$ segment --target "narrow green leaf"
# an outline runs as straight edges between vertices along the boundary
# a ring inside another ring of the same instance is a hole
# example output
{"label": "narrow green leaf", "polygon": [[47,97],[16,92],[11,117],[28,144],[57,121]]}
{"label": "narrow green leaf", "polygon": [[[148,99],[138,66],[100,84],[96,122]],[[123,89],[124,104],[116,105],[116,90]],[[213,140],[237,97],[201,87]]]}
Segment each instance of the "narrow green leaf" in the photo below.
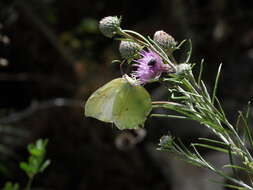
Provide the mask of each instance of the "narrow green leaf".
{"label": "narrow green leaf", "polygon": [[205,125],[210,128],[214,129],[218,132],[222,133],[223,134],[225,130],[224,128],[218,125],[204,119],[203,118],[200,122],[200,123]]}
{"label": "narrow green leaf", "polygon": [[247,109],[245,118],[247,122],[247,125],[249,123],[249,119],[251,108],[251,101],[249,101],[247,105]]}
{"label": "narrow green leaf", "polygon": [[151,114],[150,118],[151,117],[156,117],[169,118],[184,119],[189,119],[187,117],[183,116],[174,115],[160,114]]}
{"label": "narrow green leaf", "polygon": [[228,153],[228,150],[223,148],[209,145],[206,144],[196,143],[191,144],[194,146],[197,146],[210,149],[218,151],[225,153]]}
{"label": "narrow green leaf", "polygon": [[225,187],[231,188],[239,190],[247,190],[247,188],[242,187],[238,186],[225,183],[211,179],[208,180],[214,183],[220,184]]}
{"label": "narrow green leaf", "polygon": [[182,151],[189,155],[193,155],[194,154],[190,151],[188,149],[181,140],[181,139],[178,138],[177,140],[179,143],[182,149]]}
{"label": "narrow green leaf", "polygon": [[212,104],[214,104],[214,102],[215,98],[218,85],[220,74],[222,65],[221,63],[218,69],[218,71],[216,77],[214,88],[212,96]]}
{"label": "narrow green leaf", "polygon": [[198,85],[200,86],[202,75],[203,71],[203,67],[204,59],[201,60],[199,75],[198,76]]}
{"label": "narrow green leaf", "polygon": [[203,81],[201,79],[200,84],[200,86],[204,94],[203,94],[210,102],[210,99],[211,101],[210,96],[206,87]]}
{"label": "narrow green leaf", "polygon": [[189,44],[189,51],[187,53],[187,57],[185,63],[189,63],[192,53],[192,44],[191,39],[188,40]]}
{"label": "narrow green leaf", "polygon": [[190,80],[184,79],[182,81],[186,88],[188,88],[188,89],[191,93],[198,94],[198,93],[194,87],[193,87],[189,81]]}
{"label": "narrow green leaf", "polygon": [[[183,91],[184,94],[190,95],[200,98],[202,98],[202,96],[196,93],[191,92]],[[180,87],[179,86],[179,88],[180,88]]]}
{"label": "narrow green leaf", "polygon": [[221,141],[217,141],[212,139],[204,138],[197,138],[200,140],[207,141],[207,142],[219,144],[224,145],[226,146],[227,144]]}
{"label": "narrow green leaf", "polygon": [[123,63],[119,60],[114,60],[110,63],[115,64],[120,64]]}
{"label": "narrow green leaf", "polygon": [[235,128],[236,126],[236,130],[239,134],[239,126],[241,119],[241,114],[239,113],[237,117],[236,123]]}
{"label": "narrow green leaf", "polygon": [[171,94],[171,99],[176,100],[185,100],[189,98],[185,96],[178,96],[178,97],[174,95],[174,93]]}
{"label": "narrow green leaf", "polygon": [[[234,165],[233,156],[231,150],[231,145],[229,145],[228,153],[229,157],[229,162],[230,160],[231,165]],[[233,173],[236,179],[237,178],[238,178],[237,172],[236,172],[235,168],[232,168]]]}
{"label": "narrow green leaf", "polygon": [[241,167],[241,166],[228,164],[223,166],[225,168],[233,168],[245,171],[245,172],[253,174],[253,171],[249,170],[246,168]]}
{"label": "narrow green leaf", "polygon": [[225,113],[224,110],[223,110],[221,105],[220,102],[216,96],[215,95],[215,99],[218,105],[220,111],[221,111],[223,118],[224,119],[226,119]]}
{"label": "narrow green leaf", "polygon": [[185,38],[184,40],[180,42],[178,46],[177,45],[176,49],[180,49],[183,44],[187,41]]}
{"label": "narrow green leaf", "polygon": [[253,148],[253,140],[250,129],[249,128],[248,124],[246,120],[246,119],[241,111],[239,111],[239,113],[241,116],[242,122],[243,120],[244,126],[243,124],[246,134],[246,135],[252,148]]}
{"label": "narrow green leaf", "polygon": [[163,81],[166,81],[177,84],[182,84],[181,80],[179,80],[176,78],[164,78]]}
{"label": "narrow green leaf", "polygon": [[196,154],[200,160],[201,162],[202,160],[203,166],[204,167],[205,167],[209,169],[214,170],[213,166],[211,166],[211,164],[206,161],[201,155],[196,148],[194,144],[191,144],[191,145],[193,148]]}

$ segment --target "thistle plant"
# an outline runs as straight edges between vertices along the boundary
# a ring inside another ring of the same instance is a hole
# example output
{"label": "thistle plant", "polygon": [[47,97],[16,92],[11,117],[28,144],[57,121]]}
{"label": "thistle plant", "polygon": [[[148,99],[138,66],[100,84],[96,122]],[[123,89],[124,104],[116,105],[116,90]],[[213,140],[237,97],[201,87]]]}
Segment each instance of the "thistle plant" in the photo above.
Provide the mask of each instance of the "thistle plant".
{"label": "thistle plant", "polygon": [[[191,72],[194,68],[195,64],[190,61],[192,50],[190,39],[177,43],[172,36],[163,31],[157,31],[154,35],[153,39],[144,36],[134,31],[122,29],[118,17],[105,17],[100,23],[101,32],[106,36],[121,41],[119,49],[123,59],[118,61],[122,67],[123,64],[132,69],[130,73],[123,73],[122,77],[111,81],[95,91],[87,101],[85,105],[85,115],[98,119],[102,121],[112,123],[121,130],[128,129],[137,129],[144,126],[145,120],[149,117],[158,117],[184,119],[193,120],[208,128],[213,134],[217,136],[217,139],[199,138],[198,143],[191,143],[191,146],[187,147],[183,144],[181,140],[170,135],[165,135],[160,139],[159,150],[172,152],[176,155],[192,164],[208,169],[224,178],[229,182],[225,183],[221,182],[224,186],[237,189],[246,189],[253,190],[253,183],[250,176],[253,174],[253,159],[250,151],[253,147],[253,140],[248,123],[250,112],[250,102],[246,113],[239,112],[236,124],[233,124],[228,120],[220,102],[216,95],[221,69],[221,65],[219,66],[213,89],[210,93],[202,79],[203,67],[203,60],[200,64],[200,71],[197,77]],[[204,159],[198,150],[200,147],[225,153],[229,158],[230,162],[225,165],[221,168],[215,168],[213,164]],[[152,101],[150,95],[143,87],[148,83],[161,83],[168,91],[169,96],[167,101]],[[186,60],[179,64],[173,53],[183,47],[181,46],[188,41],[190,47],[187,53]],[[162,108],[166,110],[171,110],[176,114],[171,115],[167,114],[152,114],[151,109]],[[249,179],[242,179],[236,174],[243,171]],[[229,176],[224,172],[224,168],[231,168],[233,175]],[[243,130],[238,127],[239,123],[243,123]]]}

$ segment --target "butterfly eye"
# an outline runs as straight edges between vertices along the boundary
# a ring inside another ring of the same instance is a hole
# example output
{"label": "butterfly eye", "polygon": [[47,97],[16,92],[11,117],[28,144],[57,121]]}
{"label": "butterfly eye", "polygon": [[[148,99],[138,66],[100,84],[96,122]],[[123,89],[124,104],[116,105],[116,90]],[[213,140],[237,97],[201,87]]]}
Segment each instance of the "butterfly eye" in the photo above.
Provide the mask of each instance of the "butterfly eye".
{"label": "butterfly eye", "polygon": [[156,63],[157,62],[153,59],[151,59],[148,63],[149,66],[154,66]]}

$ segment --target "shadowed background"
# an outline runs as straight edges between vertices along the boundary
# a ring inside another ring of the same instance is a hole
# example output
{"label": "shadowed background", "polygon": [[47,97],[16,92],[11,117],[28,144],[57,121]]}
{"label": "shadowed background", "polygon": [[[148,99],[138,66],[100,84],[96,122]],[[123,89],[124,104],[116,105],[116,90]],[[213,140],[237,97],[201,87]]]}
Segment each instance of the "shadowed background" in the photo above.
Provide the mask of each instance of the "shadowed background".
{"label": "shadowed background", "polygon": [[[105,16],[123,15],[122,27],[128,29],[135,30],[145,35],[153,36],[154,32],[158,30],[163,30],[170,34],[178,41],[191,38],[193,45],[193,51],[192,62],[197,63],[195,70],[197,74],[201,58],[205,59],[203,78],[211,91],[219,63],[223,63],[221,79],[218,95],[230,119],[235,122],[237,110],[244,108],[248,101],[253,97],[253,1],[221,0],[206,1],[194,0],[160,0],[152,2],[125,0],[119,2],[112,0],[103,1],[79,0],[72,1],[66,0],[1,0],[0,5],[0,86],[1,90],[0,97],[1,114],[0,121],[0,186],[7,180],[18,181],[25,185],[26,180],[25,175],[18,168],[18,162],[25,160],[27,156],[25,147],[28,143],[33,142],[38,138],[49,138],[48,156],[52,161],[51,166],[42,174],[35,179],[34,189],[63,190],[73,189],[77,190],[94,189],[125,189],[129,190],[142,189],[200,190],[223,189],[219,185],[210,183],[207,179],[217,178],[205,170],[198,169],[173,158],[173,156],[156,150],[159,139],[162,135],[170,133],[181,138],[186,143],[193,141],[198,137],[207,137],[212,135],[209,131],[194,122],[151,118],[146,123],[145,132],[138,133],[130,131],[122,132],[111,125],[103,123],[91,118],[84,118],[83,104],[92,92],[105,83],[116,77],[120,77],[119,65],[110,63],[114,59],[119,59],[118,43],[101,35],[97,27],[98,21]],[[155,100],[167,98],[169,94],[162,87],[151,84],[147,88]],[[204,156],[213,161],[215,165],[220,166],[228,159],[220,154],[212,152],[203,152]],[[177,59],[183,61],[186,56],[187,44],[176,55]]]}

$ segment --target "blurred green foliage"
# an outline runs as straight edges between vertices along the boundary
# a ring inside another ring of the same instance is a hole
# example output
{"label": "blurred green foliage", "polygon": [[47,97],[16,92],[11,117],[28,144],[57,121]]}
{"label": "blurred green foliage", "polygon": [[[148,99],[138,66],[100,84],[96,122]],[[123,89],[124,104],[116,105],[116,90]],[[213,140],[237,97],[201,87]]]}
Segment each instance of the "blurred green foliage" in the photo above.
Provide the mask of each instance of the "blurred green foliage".
{"label": "blurred green foliage", "polygon": [[48,141],[49,140],[46,140],[38,139],[35,144],[29,144],[28,146],[28,150],[30,154],[30,155],[27,162],[21,162],[20,164],[20,168],[24,171],[25,171],[27,175],[29,178],[33,178],[36,174],[43,172],[49,165],[50,164],[50,160],[45,160],[46,148]]}
{"label": "blurred green foliage", "polygon": [[[25,190],[30,190],[33,180],[34,176],[42,172],[49,166],[50,162],[50,160],[46,160],[45,158],[46,154],[46,148],[48,141],[49,140],[45,140],[39,139],[33,144],[29,144],[27,148],[30,155],[29,154],[28,161],[26,162],[21,162],[20,164],[20,168],[25,172],[28,177],[28,180]],[[3,190],[18,190],[19,188],[19,184],[17,183],[6,182],[4,186]]]}

